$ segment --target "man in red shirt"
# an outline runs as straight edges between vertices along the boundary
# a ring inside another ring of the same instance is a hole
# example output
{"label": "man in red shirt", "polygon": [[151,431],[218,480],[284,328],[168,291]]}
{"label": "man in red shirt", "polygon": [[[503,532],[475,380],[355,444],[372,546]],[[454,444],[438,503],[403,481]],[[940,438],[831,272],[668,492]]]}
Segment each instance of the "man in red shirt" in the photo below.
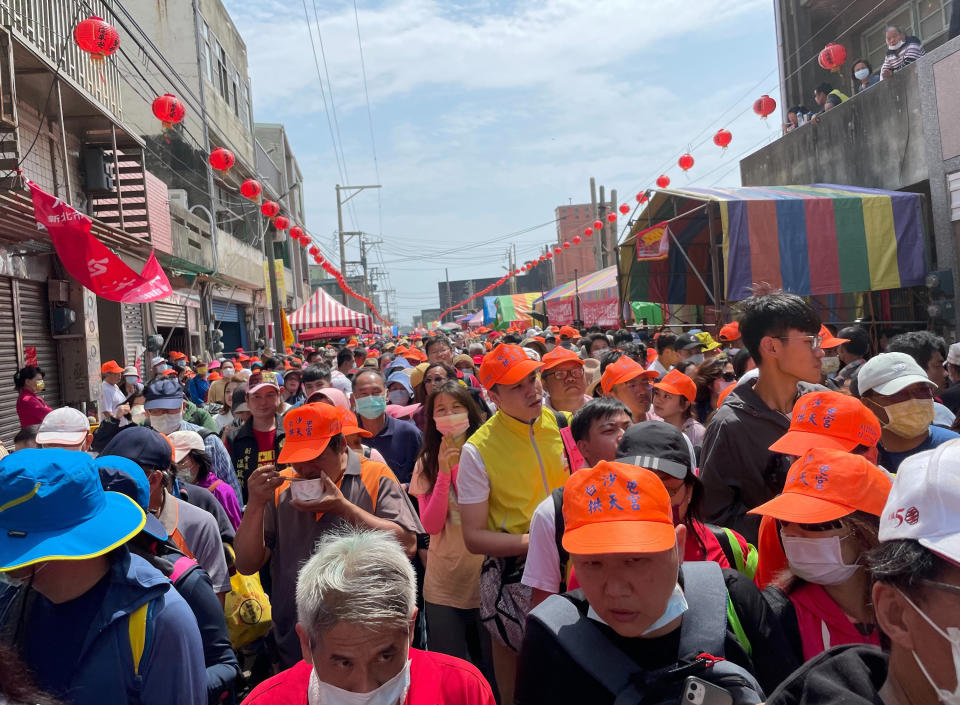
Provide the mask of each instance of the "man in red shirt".
{"label": "man in red shirt", "polygon": [[247,481],[251,473],[259,466],[274,464],[283,440],[283,429],[278,423],[278,415],[280,408],[280,389],[272,377],[261,377],[261,374],[253,374],[248,382],[246,401],[251,416],[241,427],[228,434],[226,444],[241,485],[244,503],[247,499]]}
{"label": "man in red shirt", "polygon": [[495,701],[488,683],[474,666],[455,657],[410,648],[416,613],[416,578],[411,564],[400,544],[387,532],[348,528],[326,536],[299,574],[296,588],[297,626],[303,661],[260,684],[244,701],[244,705],[306,705],[354,702],[360,693],[365,701],[377,705],[493,705]]}

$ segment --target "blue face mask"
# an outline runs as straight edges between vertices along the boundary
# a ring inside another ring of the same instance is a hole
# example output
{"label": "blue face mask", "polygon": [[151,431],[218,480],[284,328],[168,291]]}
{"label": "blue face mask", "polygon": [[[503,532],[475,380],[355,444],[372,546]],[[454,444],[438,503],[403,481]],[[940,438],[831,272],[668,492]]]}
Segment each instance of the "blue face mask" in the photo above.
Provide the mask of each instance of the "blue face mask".
{"label": "blue face mask", "polygon": [[663,615],[652,624],[644,631],[644,635],[651,633],[663,627],[685,613],[688,608],[688,604],[682,591],[678,583],[674,589]]}
{"label": "blue face mask", "polygon": [[369,397],[357,398],[355,401],[357,414],[367,419],[376,419],[382,416],[385,412],[387,402],[385,397],[381,396],[367,396]]}

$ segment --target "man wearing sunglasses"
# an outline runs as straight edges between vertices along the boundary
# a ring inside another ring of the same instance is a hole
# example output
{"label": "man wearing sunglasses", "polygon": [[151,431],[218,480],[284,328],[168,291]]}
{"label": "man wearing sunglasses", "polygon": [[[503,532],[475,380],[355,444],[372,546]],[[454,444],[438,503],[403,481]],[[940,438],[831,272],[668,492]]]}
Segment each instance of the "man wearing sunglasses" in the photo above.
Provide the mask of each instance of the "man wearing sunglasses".
{"label": "man wearing sunglasses", "polygon": [[818,314],[801,297],[781,292],[752,297],[744,303],[740,323],[741,338],[756,364],[758,372],[755,380],[743,381],[729,393],[707,426],[701,453],[701,478],[705,489],[703,509],[705,520],[735,530],[753,544],[758,539],[759,517],[747,515],[747,511],[770,500],[782,490],[791,461],[785,456],[769,450],[770,446],[788,430],[791,412],[798,397],[811,391],[824,390],[819,384],[821,377],[821,321]]}
{"label": "man wearing sunglasses", "polygon": [[934,393],[937,386],[910,355],[898,352],[879,354],[861,366],[856,379],[856,390],[865,406],[876,416],[882,427],[881,440],[879,446],[879,464],[894,474],[906,458],[921,452],[933,449],[945,442],[960,437],[956,432],[934,425]]}

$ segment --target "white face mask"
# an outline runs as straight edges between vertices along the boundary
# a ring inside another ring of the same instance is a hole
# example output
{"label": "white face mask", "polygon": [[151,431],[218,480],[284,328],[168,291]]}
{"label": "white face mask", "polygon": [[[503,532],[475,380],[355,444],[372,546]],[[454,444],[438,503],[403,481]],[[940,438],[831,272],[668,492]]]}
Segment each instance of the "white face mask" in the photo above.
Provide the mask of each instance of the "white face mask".
{"label": "white face mask", "polygon": [[609,348],[605,348],[591,352],[590,357],[596,360],[601,360],[603,356],[609,352]]}
{"label": "white face mask", "polygon": [[888,45],[888,49],[895,51],[902,47],[906,41],[902,40],[893,45]]}
{"label": "white face mask", "polygon": [[182,420],[182,411],[174,414],[169,414],[155,415],[150,417],[150,425],[156,430],[165,435],[172,433],[179,430]]}
{"label": "white face mask", "polygon": [[820,538],[803,538],[785,535],[781,529],[781,538],[785,555],[788,561],[790,569],[796,576],[808,582],[823,585],[836,585],[844,582],[853,576],[860,566],[843,563],[840,536]]}
{"label": "white face mask", "polygon": [[222,368],[222,375],[224,379],[228,380],[234,376],[235,370],[232,368]]}
{"label": "white face mask", "polygon": [[398,390],[392,390],[388,392],[388,395],[390,403],[398,405],[404,405],[408,403],[410,399],[409,393],[403,389]]}
{"label": "white face mask", "polygon": [[834,374],[839,371],[839,367],[840,361],[838,357],[834,356],[821,358],[821,370],[824,375],[829,376]]}
{"label": "white face mask", "polygon": [[902,596],[925,621],[944,639],[949,642],[957,681],[955,688],[951,691],[938,687],[919,658],[915,651],[912,652],[914,658],[925,678],[936,693],[939,700],[945,705],[960,705],[960,628],[948,626],[945,630],[933,622],[927,614],[923,611],[906,595],[901,592]]}
{"label": "white face mask", "polygon": [[308,705],[398,705],[404,701],[410,684],[410,661],[408,660],[398,674],[377,688],[367,693],[357,693],[345,690],[324,682],[318,678],[315,670],[311,671],[308,690]]}
{"label": "white face mask", "polygon": [[129,375],[124,377],[124,381],[129,384],[133,384],[137,382],[138,381],[138,377],[134,375],[132,376]]}
{"label": "white face mask", "polygon": [[858,70],[854,73],[855,78],[862,81],[867,78],[870,74],[870,70],[866,68]]}

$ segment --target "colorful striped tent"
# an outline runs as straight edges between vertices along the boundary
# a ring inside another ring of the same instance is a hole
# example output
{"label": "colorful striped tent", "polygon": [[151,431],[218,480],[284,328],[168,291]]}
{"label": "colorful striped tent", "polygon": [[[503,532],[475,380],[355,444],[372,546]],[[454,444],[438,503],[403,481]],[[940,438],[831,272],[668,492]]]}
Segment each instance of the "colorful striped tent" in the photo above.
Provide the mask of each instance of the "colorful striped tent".
{"label": "colorful striped tent", "polygon": [[579,294],[580,302],[580,316],[586,326],[600,325],[599,326],[616,327],[618,320],[617,269],[615,265],[589,274],[556,287],[534,301],[534,304],[545,303],[550,323],[559,325],[570,324],[577,318],[575,300]]}
{"label": "colorful striped tent", "polygon": [[484,297],[483,325],[493,325],[501,323],[529,323],[534,322],[530,312],[535,310],[533,304],[534,300],[540,298],[540,294],[534,293],[520,294]]}
{"label": "colorful striped tent", "polygon": [[[662,261],[636,261],[634,245],[628,241],[621,249],[620,259],[624,299],[681,304],[709,304],[708,289],[727,302],[749,298],[753,284],[762,282],[803,296],[881,290],[920,285],[924,281],[926,266],[920,194],[815,183],[809,186],[673,189],[656,192],[637,220],[631,235],[665,220],[684,251],[671,242],[669,256]],[[711,259],[710,236],[721,246],[722,258]],[[686,260],[685,253],[702,279],[702,284]]]}
{"label": "colorful striped tent", "polygon": [[463,316],[456,319],[456,323],[470,327],[479,327],[483,325],[483,311],[481,310],[474,313]]}
{"label": "colorful striped tent", "polygon": [[372,332],[380,332],[380,326],[374,325],[370,316],[350,309],[334,299],[322,289],[318,288],[304,305],[289,315],[289,323],[294,330],[303,330],[313,328],[335,326],[351,326]]}

